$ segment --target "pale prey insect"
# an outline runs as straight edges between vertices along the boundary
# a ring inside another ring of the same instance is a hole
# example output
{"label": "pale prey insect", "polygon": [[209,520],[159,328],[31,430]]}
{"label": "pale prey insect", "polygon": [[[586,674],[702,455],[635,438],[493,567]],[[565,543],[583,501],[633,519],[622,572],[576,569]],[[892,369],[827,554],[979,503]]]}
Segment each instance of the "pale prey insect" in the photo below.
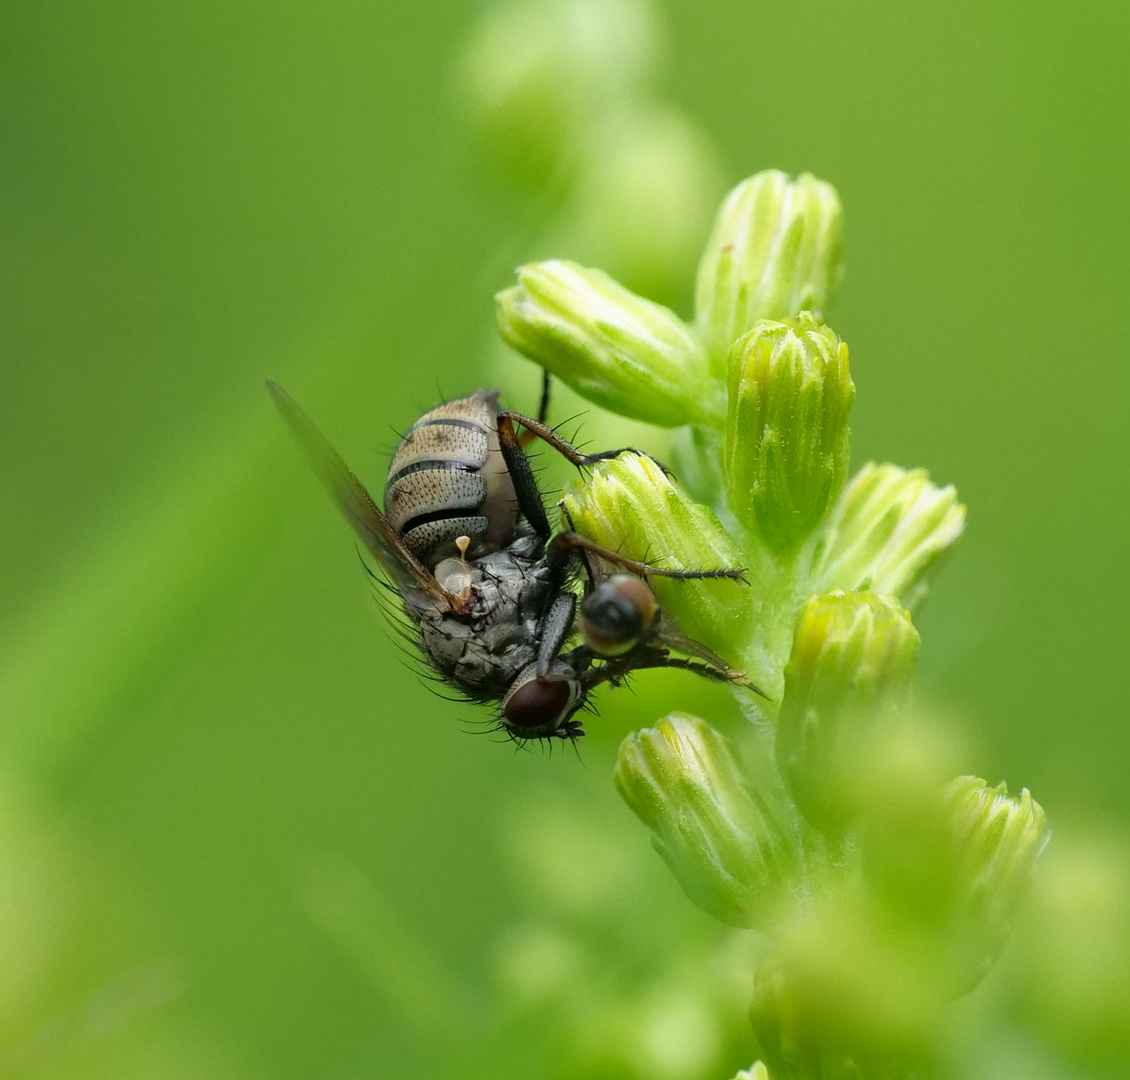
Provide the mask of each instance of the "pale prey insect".
{"label": "pale prey insect", "polygon": [[[545,383],[539,420],[499,408],[499,391],[483,390],[441,403],[420,417],[398,444],[391,462],[382,510],[289,394],[273,381],[267,386],[310,461],[349,522],[390,579],[419,635],[422,655],[444,682],[475,702],[500,702],[499,725],[515,739],[577,738],[585,733],[577,714],[599,683],[617,684],[634,670],[659,667],[683,668],[712,679],[745,684],[742,675],[704,647],[679,635],[642,579],[652,575],[686,579],[742,577],[740,568],[671,570],[628,559],[571,529],[553,532],[518,427],[552,447],[578,467],[588,467],[626,451],[584,455],[545,424],[549,382]],[[582,644],[565,648],[577,632],[577,595],[570,583],[581,572]],[[698,659],[671,656],[671,646]],[[607,565],[631,572],[609,575]]]}

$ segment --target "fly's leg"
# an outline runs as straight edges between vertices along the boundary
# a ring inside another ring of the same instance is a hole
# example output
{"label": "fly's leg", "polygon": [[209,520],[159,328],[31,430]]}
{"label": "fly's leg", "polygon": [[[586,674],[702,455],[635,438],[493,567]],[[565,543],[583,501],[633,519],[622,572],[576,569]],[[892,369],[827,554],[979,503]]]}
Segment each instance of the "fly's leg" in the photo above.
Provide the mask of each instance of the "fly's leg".
{"label": "fly's leg", "polygon": [[[539,537],[547,541],[552,533],[534,473],[524,449],[523,436],[518,435],[515,425],[520,425],[527,433],[547,443],[577,467],[589,467],[597,462],[612,459],[625,452],[640,453],[631,447],[589,455],[583,454],[561,437],[542,420],[536,420],[508,410],[502,410],[497,415],[497,426],[500,449],[514,484],[519,509]],[[550,384],[548,373],[543,384],[542,408],[547,410]],[[708,573],[704,576],[734,576]],[[692,574],[672,576],[703,576]],[[666,467],[656,462],[667,473]]]}
{"label": "fly's leg", "polygon": [[[551,377],[548,370],[542,369],[542,386],[537,419],[543,425],[547,425],[550,401],[551,385]],[[533,432],[526,430],[519,437],[519,443],[523,448],[529,445],[537,437]]]}
{"label": "fly's leg", "polygon": [[548,370],[543,369],[542,376],[542,388],[537,419],[541,424],[547,424],[549,410],[551,386],[551,377]]}
{"label": "fly's leg", "polygon": [[536,533],[543,541],[548,540],[552,532],[533,469],[515,430],[510,413],[500,412],[498,416],[498,433],[500,449],[514,485],[519,510]]}
{"label": "fly's leg", "polygon": [[547,560],[551,569],[556,573],[564,574],[572,558],[583,557],[580,553],[587,552],[643,578],[655,576],[685,580],[711,579],[726,578],[744,583],[744,568],[724,568],[700,570],[671,570],[629,558],[574,531],[559,533],[551,539],[547,554]]}
{"label": "fly's leg", "polygon": [[[586,554],[578,553],[578,558],[582,565],[586,578],[584,593],[586,597],[598,586],[592,564]],[[569,533],[576,534],[575,524],[563,499],[558,505],[559,510],[567,523]]]}
{"label": "fly's leg", "polygon": [[576,606],[576,598],[572,592],[562,592],[554,600],[542,621],[536,673],[539,680],[545,679],[553,662],[558,656],[562,647],[572,631],[574,623]]}
{"label": "fly's leg", "polygon": [[588,690],[606,681],[614,686],[619,685],[625,677],[634,671],[644,669],[671,668],[688,671],[711,680],[745,687],[769,701],[766,694],[748,680],[742,672],[724,666],[718,667],[704,663],[672,656],[662,649],[648,649],[641,653],[636,653],[604,664],[600,667],[591,669],[581,676],[583,687]]}
{"label": "fly's leg", "polygon": [[[634,453],[640,456],[651,457],[631,447],[627,447],[591,454],[584,454],[558,434],[542,420],[536,420],[512,411],[504,410],[498,416],[500,429],[504,420],[511,425],[518,424],[530,434],[546,443],[558,452],[572,464],[580,468],[589,468],[601,461],[613,459],[626,452]],[[660,462],[654,462],[670,476],[670,470]]]}
{"label": "fly's leg", "polygon": [[607,682],[615,686],[620,684],[625,677],[635,671],[644,669],[671,668],[689,671],[715,681],[734,682],[743,679],[740,673],[726,668],[718,668],[704,663],[671,656],[662,650],[649,650],[642,655],[631,655],[590,670],[585,677],[585,688],[589,689],[602,683]]}

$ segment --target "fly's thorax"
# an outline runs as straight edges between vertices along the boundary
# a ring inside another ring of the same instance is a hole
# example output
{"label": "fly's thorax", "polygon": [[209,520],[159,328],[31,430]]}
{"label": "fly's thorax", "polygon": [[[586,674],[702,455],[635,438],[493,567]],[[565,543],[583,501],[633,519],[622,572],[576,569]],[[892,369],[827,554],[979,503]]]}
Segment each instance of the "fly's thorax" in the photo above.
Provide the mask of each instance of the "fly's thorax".
{"label": "fly's thorax", "polygon": [[480,390],[470,396],[445,402],[423,415],[399,443],[392,460],[384,497],[385,513],[410,550],[429,569],[444,559],[459,555],[456,539],[465,536],[471,541],[466,554],[471,560],[505,548],[513,538],[518,517],[514,486],[499,447],[497,424],[498,391]]}
{"label": "fly's thorax", "polygon": [[472,602],[465,613],[426,611],[417,612],[424,652],[437,671],[452,685],[475,697],[502,698],[522,669],[535,661],[540,640],[539,625],[552,596],[546,569],[533,560],[518,556],[506,549],[470,562]]}

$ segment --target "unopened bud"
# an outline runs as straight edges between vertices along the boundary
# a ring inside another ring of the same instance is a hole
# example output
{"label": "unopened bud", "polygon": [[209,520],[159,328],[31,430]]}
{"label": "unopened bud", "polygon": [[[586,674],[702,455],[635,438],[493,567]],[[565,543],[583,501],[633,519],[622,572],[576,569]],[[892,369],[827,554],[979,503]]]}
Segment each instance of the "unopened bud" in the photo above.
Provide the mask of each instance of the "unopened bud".
{"label": "unopened bud", "polygon": [[811,597],[802,609],[785,675],[785,691],[780,710],[776,746],[777,762],[800,809],[809,821],[831,836],[839,835],[855,814],[856,771],[870,756],[873,740],[897,717],[908,699],[920,639],[907,613],[893,600],[870,593],[835,592]]}
{"label": "unopened bud", "polygon": [[728,740],[703,720],[676,712],[653,727],[630,735],[622,742],[615,774],[617,788],[635,813],[651,831],[655,847],[671,868],[687,895],[711,914],[728,923],[744,927],[763,926],[770,920],[796,864],[790,836],[768,805],[747,784]]}
{"label": "unopened bud", "polygon": [[902,604],[912,611],[927,592],[929,576],[964,530],[965,510],[952,486],[938,489],[922,469],[906,471],[894,465],[868,463],[847,483],[825,527],[813,587],[820,591],[838,588],[873,591],[898,597]]}
{"label": "unopened bud", "polygon": [[[743,554],[709,508],[692,501],[651,458],[627,452],[615,459],[597,464],[588,480],[575,481],[562,503],[578,532],[630,558],[647,562],[667,570],[742,569]],[[733,579],[679,580],[652,575],[648,581],[666,612],[673,617],[679,631],[740,667],[735,651],[746,641],[753,612],[748,588]]]}
{"label": "unopened bud", "polygon": [[792,181],[781,171],[766,171],[748,178],[731,191],[719,211],[712,234],[699,267],[696,288],[697,323],[713,362],[720,371],[732,344],[760,320],[789,318],[806,309],[820,316],[841,274],[842,206],[834,188],[806,173]]}
{"label": "unopened bud", "polygon": [[739,1071],[732,1080],[771,1080],[770,1075],[765,1065],[761,1062],[756,1062],[748,1070],[744,1069]]}
{"label": "unopened bud", "polygon": [[526,265],[519,270],[517,285],[496,294],[498,327],[506,342],[594,402],[619,414],[662,426],[721,421],[725,408],[722,385],[709,379],[705,355],[693,331],[668,309],[635,295],[600,270],[586,269],[568,261],[557,260]]}
{"label": "unopened bud", "polygon": [[959,909],[955,923],[963,931],[965,960],[970,982],[975,984],[992,965],[1010,933],[1015,915],[1029,888],[1034,865],[1049,837],[1044,811],[1025,788],[1018,797],[1009,797],[1005,783],[993,788],[980,778],[965,776],[953,780],[946,788],[945,800],[953,831]]}
{"label": "unopened bud", "polygon": [[789,553],[807,538],[827,515],[842,490],[848,469],[850,435],[848,423],[855,390],[848,370],[848,347],[828,328],[821,325],[806,311],[784,322],[761,322],[734,345],[730,355],[729,396],[724,457],[728,502],[736,516],[778,552]]}

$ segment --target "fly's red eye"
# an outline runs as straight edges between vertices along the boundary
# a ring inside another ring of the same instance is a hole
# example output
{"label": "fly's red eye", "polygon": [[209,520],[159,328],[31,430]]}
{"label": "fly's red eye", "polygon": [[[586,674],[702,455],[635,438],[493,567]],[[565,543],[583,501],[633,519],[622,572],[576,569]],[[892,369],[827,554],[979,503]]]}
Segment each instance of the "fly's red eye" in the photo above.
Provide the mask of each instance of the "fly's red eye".
{"label": "fly's red eye", "polygon": [[569,705],[573,696],[570,682],[562,680],[540,680],[532,678],[517,687],[508,694],[503,703],[503,718],[509,727],[528,730],[554,729]]}
{"label": "fly's red eye", "polygon": [[582,603],[581,631],[587,645],[598,655],[608,657],[621,656],[635,647],[654,622],[658,610],[655,597],[645,583],[632,575],[618,574],[600,584]]}

